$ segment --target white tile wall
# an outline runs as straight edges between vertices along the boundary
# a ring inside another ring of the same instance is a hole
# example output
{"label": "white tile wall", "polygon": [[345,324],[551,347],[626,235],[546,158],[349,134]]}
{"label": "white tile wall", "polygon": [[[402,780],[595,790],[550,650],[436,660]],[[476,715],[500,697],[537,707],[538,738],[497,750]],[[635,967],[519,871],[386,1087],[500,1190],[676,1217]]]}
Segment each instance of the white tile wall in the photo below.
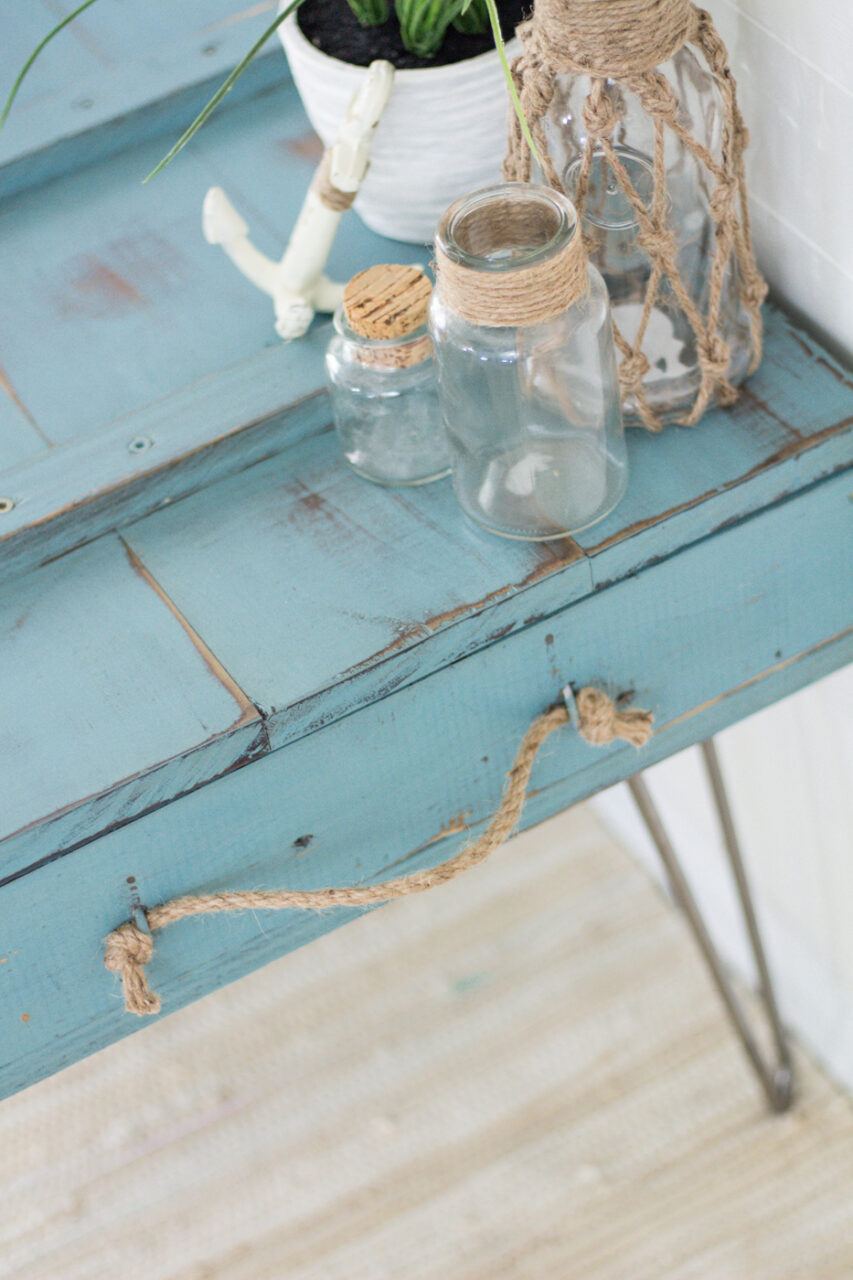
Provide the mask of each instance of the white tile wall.
{"label": "white tile wall", "polygon": [[797,309],[843,348],[853,352],[853,0],[715,0],[707,5],[728,47],[743,110],[752,135],[748,166],[757,253],[763,269],[779,298]]}
{"label": "white tile wall", "polygon": [[[719,738],[719,746],[772,955],[784,1016],[838,1077],[853,1090],[853,668],[849,668],[730,729]],[[853,0],[705,0],[729,49],[743,110],[752,135],[748,166],[758,258],[777,298],[795,308],[843,352],[853,355]],[[735,965],[749,967],[698,752],[686,752],[650,770],[650,782],[723,947]],[[651,867],[658,864],[625,790],[619,787],[596,801],[605,819]],[[848,549],[847,569],[853,573],[853,549]]]}

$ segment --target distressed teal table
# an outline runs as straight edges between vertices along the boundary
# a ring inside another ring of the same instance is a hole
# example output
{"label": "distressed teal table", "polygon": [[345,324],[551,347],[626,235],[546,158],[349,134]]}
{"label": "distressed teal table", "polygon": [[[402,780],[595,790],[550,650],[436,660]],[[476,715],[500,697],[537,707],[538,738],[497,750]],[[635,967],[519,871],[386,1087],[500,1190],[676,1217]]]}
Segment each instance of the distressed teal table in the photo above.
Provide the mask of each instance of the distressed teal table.
{"label": "distressed teal table", "polygon": [[[733,411],[713,413],[696,429],[630,435],[630,492],[612,517],[576,539],[547,545],[511,544],[480,533],[459,515],[447,481],[417,490],[381,490],[362,482],[340,465],[321,383],[325,327],[287,348],[274,338],[268,306],[200,236],[200,203],[209,184],[223,185],[269,252],[284,240],[317,157],[314,141],[274,49],[190,151],[146,188],[138,182],[251,33],[229,19],[227,3],[169,5],[165,32],[134,9],[132,75],[117,56],[99,65],[92,48],[122,48],[108,5],[93,8],[87,40],[47,68],[0,140],[0,709],[0,1089],[8,1094],[144,1025],[124,1011],[117,982],[103,967],[102,938],[137,908],[196,890],[361,883],[444,860],[488,820],[524,729],[569,683],[601,685],[655,711],[656,732],[640,758],[643,765],[677,752],[853,658],[853,380],[815,341],[769,307],[766,358]],[[185,921],[160,935],[151,978],[170,1012],[352,917],[345,911],[253,913]],[[523,821],[530,825],[636,772],[639,756],[625,743],[598,750],[561,731],[542,749]],[[380,241],[347,216],[330,265],[339,278],[378,260],[425,260],[428,253]],[[46,6],[3,3],[20,18],[5,74],[48,23]]]}

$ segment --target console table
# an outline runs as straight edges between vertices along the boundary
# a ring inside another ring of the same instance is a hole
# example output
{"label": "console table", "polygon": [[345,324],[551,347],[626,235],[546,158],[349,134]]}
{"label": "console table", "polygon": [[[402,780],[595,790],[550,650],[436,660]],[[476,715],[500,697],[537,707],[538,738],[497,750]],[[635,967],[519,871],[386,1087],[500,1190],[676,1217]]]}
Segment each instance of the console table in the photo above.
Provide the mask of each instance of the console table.
{"label": "console table", "polygon": [[[0,1091],[11,1093],[144,1025],[124,1010],[117,980],[103,968],[103,937],[140,909],[184,893],[234,888],[315,887],[367,882],[442,861],[484,827],[524,730],[569,685],[597,684],[655,712],[655,734],[639,754],[624,742],[596,750],[569,731],[554,734],[537,759],[523,824],[538,822],[826,674],[853,659],[853,378],[809,336],[769,306],[765,360],[731,411],[711,413],[698,428],[630,433],[630,491],[613,515],[578,538],[540,545],[499,541],[464,522],[446,481],[416,489],[380,489],[358,480],[339,460],[322,382],[323,323],[289,347],[274,337],[269,306],[200,235],[201,203],[208,185],[222,185],[270,252],[285,240],[318,154],[278,49],[268,54],[189,150],[147,187],[139,182],[248,38],[229,27],[178,32],[192,50],[182,61],[155,22],[131,73],[80,67],[23,102],[0,141],[0,770]],[[159,935],[151,977],[169,1013],[353,917],[339,911],[245,913],[185,921]],[[427,261],[429,251],[380,241],[347,215],[329,269],[341,279],[376,261]],[[782,1059],[763,1079],[774,1106],[788,1103]],[[664,854],[667,838],[639,779],[633,790]],[[162,6],[173,24],[192,21],[181,6]]]}

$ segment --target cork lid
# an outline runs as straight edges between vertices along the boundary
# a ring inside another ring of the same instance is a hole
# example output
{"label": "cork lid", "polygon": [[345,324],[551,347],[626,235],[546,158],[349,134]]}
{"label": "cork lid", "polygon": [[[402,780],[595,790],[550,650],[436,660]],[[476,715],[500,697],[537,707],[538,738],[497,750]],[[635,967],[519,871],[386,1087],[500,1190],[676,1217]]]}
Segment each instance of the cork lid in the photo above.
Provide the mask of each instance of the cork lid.
{"label": "cork lid", "polygon": [[352,331],[364,338],[378,340],[402,338],[420,328],[426,320],[432,285],[420,267],[389,264],[383,264],[368,268],[354,276],[343,289],[343,309],[346,322]]}

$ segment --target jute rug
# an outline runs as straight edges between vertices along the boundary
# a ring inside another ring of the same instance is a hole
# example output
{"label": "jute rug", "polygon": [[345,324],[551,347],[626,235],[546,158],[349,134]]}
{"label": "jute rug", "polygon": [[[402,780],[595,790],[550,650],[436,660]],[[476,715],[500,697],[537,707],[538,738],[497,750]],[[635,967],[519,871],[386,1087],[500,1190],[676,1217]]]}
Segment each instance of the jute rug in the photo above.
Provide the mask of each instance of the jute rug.
{"label": "jute rug", "polygon": [[853,1105],[801,1055],[799,1108],[781,1120],[768,1118],[677,915],[583,808],[525,834],[457,883],[383,909],[0,1105],[0,1277],[4,1280],[402,1280],[849,1280],[853,1273]]}

